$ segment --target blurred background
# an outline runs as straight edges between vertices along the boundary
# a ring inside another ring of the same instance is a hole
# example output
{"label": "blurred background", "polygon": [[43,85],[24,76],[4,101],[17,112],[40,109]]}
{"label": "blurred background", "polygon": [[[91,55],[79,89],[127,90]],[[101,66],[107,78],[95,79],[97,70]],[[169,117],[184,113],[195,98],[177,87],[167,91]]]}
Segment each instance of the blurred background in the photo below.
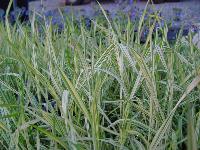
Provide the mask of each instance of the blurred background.
{"label": "blurred background", "polygon": [[[62,28],[63,26],[62,17],[68,16],[72,14],[75,15],[76,20],[79,22],[81,18],[84,18],[89,25],[92,19],[94,19],[102,13],[98,4],[95,0],[28,0],[16,0],[14,1],[18,6],[23,7],[24,4],[28,5],[28,9],[26,5],[26,10],[30,11],[25,11],[24,16],[21,20],[27,20],[29,15],[30,17],[33,12],[35,12],[41,16],[46,16],[47,19],[51,20],[52,24],[57,25]],[[195,30],[199,30],[200,26],[200,0],[153,0],[153,4],[148,5],[148,9],[145,18],[148,18],[148,16],[159,12],[159,14],[161,21],[161,27],[166,23],[171,27],[173,38],[178,28],[178,30],[183,27],[186,34],[191,27]],[[99,0],[100,3],[107,13],[110,19],[124,19],[122,14],[129,16],[131,21],[138,21],[142,14],[146,6],[147,0]],[[0,0],[0,7],[3,3],[8,2],[4,0]]]}
{"label": "blurred background", "polygon": [[[158,11],[162,12],[160,13],[163,18],[164,19],[168,21],[172,21],[174,25],[177,24],[177,25],[184,24],[198,24],[200,21],[200,0],[154,0],[154,2],[159,4],[151,5],[149,7],[149,12]],[[40,14],[42,11],[46,13],[50,11],[52,15],[56,14],[56,10],[61,9],[64,13],[68,13],[71,11],[75,12],[78,18],[78,16],[84,16],[88,18],[94,18],[97,10],[99,6],[97,4],[95,0],[78,0],[78,1],[78,3],[83,3],[80,5],[76,5],[71,7],[71,5],[67,5],[66,6],[66,2],[69,4],[70,0],[34,0],[30,1],[29,6],[30,10],[39,12]],[[121,12],[125,13],[130,15],[130,16],[133,20],[141,15],[145,7],[147,1],[145,0],[101,0],[100,2],[103,7],[112,17],[117,16],[118,13]],[[72,0],[70,1],[76,3],[77,1],[77,0]],[[52,12],[53,10],[54,12],[53,14]]]}

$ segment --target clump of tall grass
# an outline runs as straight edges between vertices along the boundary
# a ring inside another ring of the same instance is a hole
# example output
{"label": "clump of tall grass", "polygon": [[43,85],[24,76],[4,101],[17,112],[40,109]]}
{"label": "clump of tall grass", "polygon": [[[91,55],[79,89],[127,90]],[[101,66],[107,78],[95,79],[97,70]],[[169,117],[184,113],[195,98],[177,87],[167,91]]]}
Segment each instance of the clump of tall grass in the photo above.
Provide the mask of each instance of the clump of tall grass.
{"label": "clump of tall grass", "polygon": [[[159,23],[159,19],[155,14],[153,23],[148,25],[149,31],[146,43],[140,43],[140,37],[143,29],[145,12],[138,23],[122,20],[110,21],[103,10],[104,18],[95,18],[90,29],[83,24],[78,27],[70,17],[65,19],[63,32],[59,32],[50,24],[40,24],[33,18],[29,26],[18,23],[12,26],[8,22],[0,24],[0,141],[1,149],[109,149],[182,149],[186,148],[194,150],[199,148],[200,139],[199,130],[200,126],[199,103],[199,89],[198,85],[200,81],[199,69],[200,61],[200,50],[192,42],[192,33],[183,42],[181,34],[177,35],[177,40],[173,43],[167,42],[167,26],[154,30],[155,23]],[[162,37],[158,36],[158,31],[162,33]],[[56,105],[52,105],[53,101]]]}

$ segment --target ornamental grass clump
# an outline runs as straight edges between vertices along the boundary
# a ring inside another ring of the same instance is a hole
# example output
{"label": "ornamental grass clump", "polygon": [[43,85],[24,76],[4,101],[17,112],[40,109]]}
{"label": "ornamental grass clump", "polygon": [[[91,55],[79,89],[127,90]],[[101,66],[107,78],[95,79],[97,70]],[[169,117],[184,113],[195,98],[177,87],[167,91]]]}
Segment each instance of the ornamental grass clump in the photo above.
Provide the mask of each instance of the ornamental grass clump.
{"label": "ornamental grass clump", "polygon": [[[144,20],[145,10],[138,23],[129,21],[129,19],[110,21],[102,8],[104,18],[92,20],[90,29],[83,22],[79,27],[71,17],[65,18],[62,32],[57,32],[56,28],[47,23],[42,24],[35,19],[33,14],[30,25],[17,23],[11,26],[8,21],[0,24],[0,141],[1,149],[93,149],[97,150],[104,149],[149,149],[153,150],[158,149],[199,149],[200,141],[199,89],[200,75],[199,69],[200,63],[200,50],[192,42],[192,32],[183,40],[181,32],[173,43],[169,43],[167,39],[168,26],[154,30],[154,26],[161,20],[155,15],[153,24],[148,24],[148,20]],[[148,25],[149,32],[144,43],[139,42],[144,27]],[[157,32],[162,33],[160,37]]]}

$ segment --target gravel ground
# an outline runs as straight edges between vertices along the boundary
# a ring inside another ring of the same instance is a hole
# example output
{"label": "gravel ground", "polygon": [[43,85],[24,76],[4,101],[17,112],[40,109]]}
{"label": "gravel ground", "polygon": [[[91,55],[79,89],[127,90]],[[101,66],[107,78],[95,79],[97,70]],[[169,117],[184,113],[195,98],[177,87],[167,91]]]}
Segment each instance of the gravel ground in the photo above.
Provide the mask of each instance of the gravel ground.
{"label": "gravel ground", "polygon": [[[166,3],[154,5],[149,6],[150,9],[159,10],[161,11],[162,18],[168,21],[173,21],[175,25],[176,24],[185,24],[187,25],[196,24],[200,23],[200,0],[188,0],[188,1],[173,3]],[[40,1],[38,1],[30,2],[30,8],[31,10],[35,10],[40,13],[42,9],[45,12],[52,11],[56,12],[54,11],[59,8],[63,9],[67,13],[71,11],[73,11],[77,16],[81,16],[83,15],[88,17],[91,18],[95,16],[95,12],[97,8],[97,4],[93,2],[89,4],[85,5],[77,6],[64,6],[64,0],[44,0],[43,3],[43,8]],[[141,2],[133,3],[128,5],[124,2],[125,3],[102,3],[103,8],[113,14],[114,14],[119,11],[122,11],[126,13],[132,13],[136,12],[141,14],[141,13],[145,7],[146,3],[145,2]]]}
{"label": "gravel ground", "polygon": [[[160,11],[160,15],[162,19],[166,21],[166,22],[171,24],[171,27],[168,33],[168,37],[170,40],[174,40],[178,31],[179,31],[181,26],[185,27],[184,28],[184,33],[186,36],[188,32],[191,28],[195,32],[200,32],[200,0],[185,0],[187,1],[180,2],[151,5],[148,6],[148,10],[149,14],[151,14],[156,11]],[[80,17],[84,16],[87,21],[94,18],[99,15],[99,6],[94,2],[85,5],[77,6],[64,6],[64,0],[44,0],[42,4],[41,1],[34,1],[29,4],[31,10],[35,10],[36,12],[45,14],[45,16],[52,16],[52,23],[59,25],[62,29],[62,18],[58,10],[60,9],[65,15],[69,15],[72,11],[78,21]],[[127,1],[123,1],[120,3],[102,3],[103,8],[110,14],[110,17],[118,17],[117,13],[122,12],[129,15],[133,22],[140,17],[147,3],[143,2],[132,3],[127,4]],[[164,21],[162,22],[164,25]]]}

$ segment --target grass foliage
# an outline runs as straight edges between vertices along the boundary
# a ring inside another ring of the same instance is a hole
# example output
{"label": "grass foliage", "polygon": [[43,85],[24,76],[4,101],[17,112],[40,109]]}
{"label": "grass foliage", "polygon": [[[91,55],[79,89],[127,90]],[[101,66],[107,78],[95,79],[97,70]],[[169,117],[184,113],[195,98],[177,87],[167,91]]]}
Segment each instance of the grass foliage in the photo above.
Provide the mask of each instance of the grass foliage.
{"label": "grass foliage", "polygon": [[[145,11],[139,22],[132,22],[128,19],[120,20],[111,20],[102,9],[104,15],[93,20],[91,28],[87,28],[83,22],[78,26],[71,16],[65,19],[63,32],[59,32],[56,27],[50,24],[38,22],[33,15],[30,25],[20,24],[11,25],[7,22],[0,24],[0,141],[1,149],[42,149],[75,149],[79,150],[88,149],[100,150],[123,149],[141,150],[146,149],[185,149],[196,150],[200,148],[200,126],[199,97],[200,91],[198,85],[200,81],[200,51],[192,42],[192,33],[187,37],[183,39],[180,34],[172,44],[167,41],[167,26],[153,30],[156,23],[159,24],[160,18],[156,15],[144,21]],[[140,43],[140,36],[145,26],[149,28],[149,34],[145,43]],[[56,106],[52,106],[52,102],[56,102]],[[160,37],[158,33],[163,33]],[[44,111],[44,102],[46,106]]]}

